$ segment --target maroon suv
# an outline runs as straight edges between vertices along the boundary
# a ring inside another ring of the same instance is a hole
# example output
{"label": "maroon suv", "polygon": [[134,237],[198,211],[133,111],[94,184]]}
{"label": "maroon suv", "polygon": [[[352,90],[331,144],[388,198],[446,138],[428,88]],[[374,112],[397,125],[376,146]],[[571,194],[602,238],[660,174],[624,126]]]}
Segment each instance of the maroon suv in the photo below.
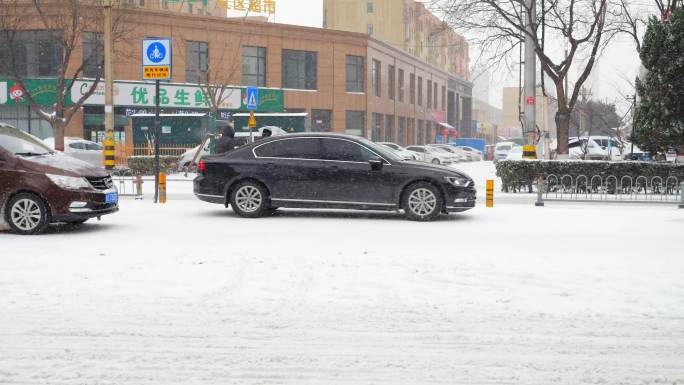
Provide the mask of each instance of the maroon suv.
{"label": "maroon suv", "polygon": [[81,161],[51,150],[35,137],[13,127],[0,123],[0,225],[4,222],[14,231],[21,234],[36,234],[42,232],[50,223],[61,223],[80,224],[91,218],[98,217],[118,211],[118,194],[110,176],[105,171],[93,167]]}

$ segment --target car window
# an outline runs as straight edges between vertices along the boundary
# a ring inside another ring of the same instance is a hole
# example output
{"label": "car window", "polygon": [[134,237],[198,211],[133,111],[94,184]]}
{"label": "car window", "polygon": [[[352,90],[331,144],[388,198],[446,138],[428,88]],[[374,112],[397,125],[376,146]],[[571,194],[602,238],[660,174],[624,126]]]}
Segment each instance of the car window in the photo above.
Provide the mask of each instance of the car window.
{"label": "car window", "polygon": [[326,160],[337,161],[362,162],[366,162],[377,155],[366,148],[356,143],[347,140],[337,139],[331,139],[326,138],[321,139],[322,151],[322,159]]}
{"label": "car window", "polygon": [[68,147],[72,149],[83,150],[85,150],[85,144],[81,142],[74,142],[68,144]]}
{"label": "car window", "polygon": [[8,126],[0,126],[0,147],[1,147],[10,153],[15,155],[20,154],[43,155],[53,153],[44,143],[42,143],[39,139],[16,128]]}
{"label": "car window", "polygon": [[394,150],[399,150],[399,146],[396,145],[391,143],[384,143],[382,144]]}
{"label": "car window", "polygon": [[409,147],[406,149],[408,149],[412,151],[421,153],[425,152],[423,148],[417,147]]}
{"label": "car window", "polygon": [[286,139],[278,140],[264,144],[255,148],[255,152],[258,157],[291,158],[296,159],[321,159],[320,147],[320,139],[316,138],[292,138]]}
{"label": "car window", "polygon": [[462,147],[463,150],[467,151],[471,151],[471,149],[467,147]]}
{"label": "car window", "polygon": [[102,151],[103,149],[101,145],[94,143],[84,143],[86,148],[86,150],[93,151]]}
{"label": "car window", "polygon": [[576,141],[572,142],[571,141],[568,145],[569,148],[572,148],[579,147],[580,142]]}
{"label": "car window", "polygon": [[503,145],[499,147],[498,146],[496,150],[501,151],[509,151],[511,150],[511,146],[509,145]]}

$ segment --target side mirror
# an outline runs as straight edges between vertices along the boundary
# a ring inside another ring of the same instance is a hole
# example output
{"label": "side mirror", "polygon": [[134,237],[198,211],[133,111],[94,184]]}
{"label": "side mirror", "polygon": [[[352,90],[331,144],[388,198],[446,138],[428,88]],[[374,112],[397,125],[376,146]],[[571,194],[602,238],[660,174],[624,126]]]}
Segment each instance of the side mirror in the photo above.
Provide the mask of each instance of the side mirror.
{"label": "side mirror", "polygon": [[383,160],[378,157],[373,157],[368,160],[372,170],[377,170],[375,171],[382,169],[383,165]]}

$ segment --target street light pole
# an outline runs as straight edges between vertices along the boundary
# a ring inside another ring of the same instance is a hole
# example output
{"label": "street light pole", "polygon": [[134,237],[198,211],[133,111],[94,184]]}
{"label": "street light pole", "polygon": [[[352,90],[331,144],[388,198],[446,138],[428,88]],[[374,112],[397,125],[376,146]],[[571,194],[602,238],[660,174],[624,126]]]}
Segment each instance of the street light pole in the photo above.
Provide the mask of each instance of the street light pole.
{"label": "street light pole", "polygon": [[114,123],[113,100],[113,79],[112,56],[113,45],[112,38],[112,0],[104,0],[104,71],[105,93],[105,104],[104,108],[105,124],[105,168],[109,170],[113,170],[115,165],[114,146]]}

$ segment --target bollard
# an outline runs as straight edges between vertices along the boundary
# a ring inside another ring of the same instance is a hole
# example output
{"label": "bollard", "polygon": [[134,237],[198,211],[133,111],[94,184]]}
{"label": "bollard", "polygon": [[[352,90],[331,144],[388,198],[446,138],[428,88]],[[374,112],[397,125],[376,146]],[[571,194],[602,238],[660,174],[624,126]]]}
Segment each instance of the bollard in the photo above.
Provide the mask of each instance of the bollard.
{"label": "bollard", "polygon": [[486,183],[486,207],[490,208],[494,207],[494,181],[492,180],[487,180]]}
{"label": "bollard", "polygon": [[167,202],[167,193],[166,174],[164,173],[160,173],[159,176],[159,203],[164,204]]}
{"label": "bollard", "polygon": [[684,209],[684,183],[683,181],[680,185],[680,190],[681,198],[679,206],[679,209]]}
{"label": "bollard", "polygon": [[136,189],[135,195],[135,199],[138,200],[142,200],[143,198],[143,191],[142,187],[143,183],[143,180],[141,175],[137,175],[136,177],[135,186],[135,191]]}
{"label": "bollard", "polygon": [[544,184],[544,180],[543,176],[539,176],[537,183],[537,201],[535,202],[535,206],[538,207],[544,207],[543,194]]}
{"label": "bollard", "polygon": [[105,136],[103,143],[103,147],[104,163],[105,169],[109,170],[113,170],[115,167],[115,148],[114,131],[106,131]]}

